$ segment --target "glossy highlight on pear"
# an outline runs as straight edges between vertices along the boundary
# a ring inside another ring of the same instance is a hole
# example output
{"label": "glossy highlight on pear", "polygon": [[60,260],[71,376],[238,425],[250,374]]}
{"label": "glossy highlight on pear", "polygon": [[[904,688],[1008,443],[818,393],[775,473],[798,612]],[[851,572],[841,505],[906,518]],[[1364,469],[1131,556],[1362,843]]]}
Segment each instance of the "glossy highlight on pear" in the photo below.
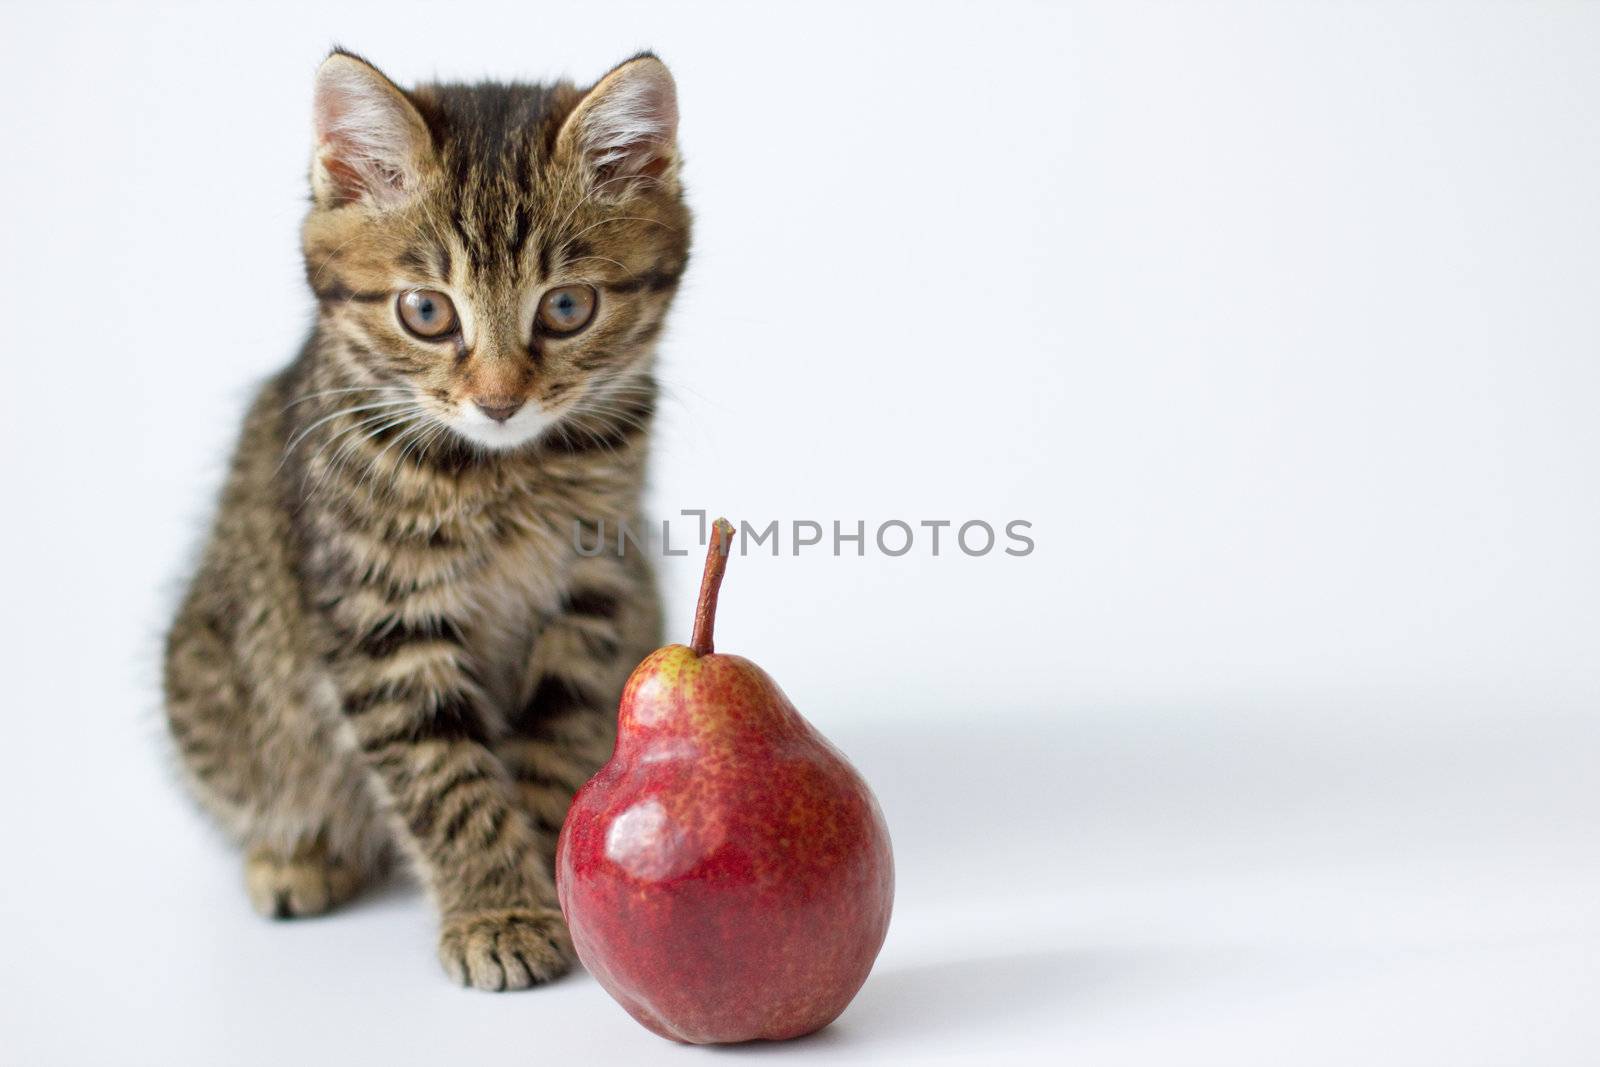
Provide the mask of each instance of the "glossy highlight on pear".
{"label": "glossy highlight on pear", "polygon": [[605,989],[639,1022],[664,1037],[696,1044],[798,1037],[824,1027],[842,1012],[864,983],[886,935],[893,900],[893,861],[886,825],[872,792],[847,760],[800,715],[770,676],[746,658],[714,652],[715,607],[734,530],[721,518],[714,526],[690,644],[659,648],[633,671],[620,703],[617,744],[611,760],[575,797],[557,845],[557,890],[580,959]]}

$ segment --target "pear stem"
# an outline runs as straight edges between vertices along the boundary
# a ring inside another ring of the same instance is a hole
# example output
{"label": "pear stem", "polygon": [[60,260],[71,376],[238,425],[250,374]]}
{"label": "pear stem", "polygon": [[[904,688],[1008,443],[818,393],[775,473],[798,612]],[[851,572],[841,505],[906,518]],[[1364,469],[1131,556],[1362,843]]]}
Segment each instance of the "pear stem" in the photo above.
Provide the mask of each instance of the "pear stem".
{"label": "pear stem", "polygon": [[726,518],[717,518],[712,527],[706,562],[696,610],[690,648],[698,657],[714,653],[713,633],[719,591],[725,572],[734,528]]}

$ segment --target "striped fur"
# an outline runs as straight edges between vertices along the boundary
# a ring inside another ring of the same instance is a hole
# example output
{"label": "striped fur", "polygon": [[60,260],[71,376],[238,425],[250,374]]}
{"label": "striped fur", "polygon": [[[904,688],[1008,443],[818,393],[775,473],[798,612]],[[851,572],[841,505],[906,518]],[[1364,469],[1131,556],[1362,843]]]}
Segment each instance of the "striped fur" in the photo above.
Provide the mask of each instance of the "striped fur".
{"label": "striped fur", "polygon": [[[654,142],[620,169],[613,135],[592,156],[574,109],[603,112],[612,82],[628,89],[641,73],[659,90],[666,71],[652,56],[632,59],[587,94],[571,86],[423,86],[404,94],[359,60],[336,52],[341,83],[395,95],[371,112],[428,132],[414,143],[361,132],[362,165],[343,169],[339,141],[320,141],[303,240],[308,281],[320,304],[315,327],[299,358],[264,386],[248,414],[207,547],[168,638],[165,679],[168,723],[194,793],[245,848],[247,893],[258,910],[281,917],[318,913],[349,897],[396,858],[414,867],[441,914],[440,960],[456,979],[480,989],[520,988],[561,973],[572,957],[552,887],[552,847],[572,793],[610,754],[617,697],[628,670],[658,642],[659,617],[649,565],[640,555],[583,557],[573,549],[574,522],[637,523],[654,398],[652,349],[688,255],[689,218],[679,190],[675,149]],[[450,428],[487,379],[550,415],[553,425],[522,447],[488,451]],[[573,338],[543,339],[530,330],[529,310],[545,289],[575,282],[595,286],[601,306],[591,327]],[[396,293],[417,286],[454,293],[467,327],[450,345],[409,337],[395,316]]]}

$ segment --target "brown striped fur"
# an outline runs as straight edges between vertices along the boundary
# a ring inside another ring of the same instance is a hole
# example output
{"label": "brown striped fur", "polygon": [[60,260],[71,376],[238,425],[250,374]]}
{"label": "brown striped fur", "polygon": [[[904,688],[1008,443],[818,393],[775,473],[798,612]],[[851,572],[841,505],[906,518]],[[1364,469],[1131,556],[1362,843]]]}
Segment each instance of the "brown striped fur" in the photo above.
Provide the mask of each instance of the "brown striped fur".
{"label": "brown striped fur", "polygon": [[[244,846],[247,894],[259,911],[281,917],[319,913],[343,901],[397,857],[415,868],[441,915],[440,958],[454,978],[480,989],[520,988],[560,974],[572,956],[552,888],[551,848],[573,792],[610,754],[616,699],[628,670],[660,640],[651,569],[640,555],[583,557],[574,550],[574,522],[637,523],[654,393],[652,348],[688,255],[689,226],[672,144],[643,145],[638,167],[597,164],[580,136],[584,114],[630,78],[670,79],[654,57],[635,57],[586,93],[570,85],[436,85],[403,93],[355,57],[336,52],[327,63],[385,93],[417,134],[416,153],[379,188],[366,187],[324,139],[313,166],[313,202],[302,231],[307,277],[320,302],[315,327],[299,358],[262,388],[247,417],[207,547],[168,638],[165,678],[168,723],[195,795]],[[452,431],[449,421],[488,381],[553,415],[556,424],[522,446],[491,451]],[[592,285],[601,296],[594,324],[572,339],[531,336],[527,311],[543,290],[573,282]],[[450,345],[411,338],[396,319],[395,295],[411,286],[452,292],[470,326]]]}

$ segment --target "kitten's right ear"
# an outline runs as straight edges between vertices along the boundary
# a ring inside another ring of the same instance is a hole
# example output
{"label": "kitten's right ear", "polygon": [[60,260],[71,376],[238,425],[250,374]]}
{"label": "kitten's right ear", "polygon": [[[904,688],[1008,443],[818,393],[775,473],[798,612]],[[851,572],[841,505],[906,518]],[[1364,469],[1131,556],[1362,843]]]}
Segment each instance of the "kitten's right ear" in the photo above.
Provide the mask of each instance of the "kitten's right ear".
{"label": "kitten's right ear", "polygon": [[614,185],[613,193],[624,192],[630,177],[661,178],[676,166],[678,111],[675,83],[663,61],[649,53],[642,53],[613,69],[589,91],[564,123],[558,138],[558,150],[568,157],[579,159],[601,189]]}
{"label": "kitten's right ear", "polygon": [[313,111],[314,141],[311,179],[314,199],[325,207],[362,200],[382,210],[407,201],[415,192],[431,142],[427,126],[404,92],[374,67],[352,54],[335,50],[322,64],[316,74]]}

